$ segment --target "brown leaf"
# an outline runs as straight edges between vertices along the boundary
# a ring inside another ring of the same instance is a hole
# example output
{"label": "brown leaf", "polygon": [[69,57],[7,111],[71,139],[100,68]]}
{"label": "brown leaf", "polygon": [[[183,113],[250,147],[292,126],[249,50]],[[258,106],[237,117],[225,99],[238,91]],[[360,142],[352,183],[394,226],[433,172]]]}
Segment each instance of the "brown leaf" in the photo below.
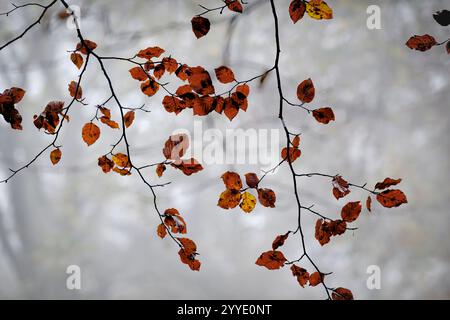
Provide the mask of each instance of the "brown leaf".
{"label": "brown leaf", "polygon": [[97,44],[95,42],[85,39],[84,42],[79,42],[76,47],[76,51],[78,51],[83,54],[87,55],[90,49],[90,51],[93,51],[97,46]]}
{"label": "brown leaf", "polygon": [[297,96],[300,101],[304,103],[309,103],[313,101],[315,94],[315,88],[311,79],[309,78],[300,83],[297,88]]}
{"label": "brown leaf", "polygon": [[162,59],[162,64],[163,64],[166,71],[171,74],[175,72],[178,68],[178,64],[177,60],[171,57],[166,57]]}
{"label": "brown leaf", "polygon": [[258,176],[254,173],[247,173],[246,175],[245,173],[246,184],[247,184],[249,188],[257,188],[259,183],[259,179]]}
{"label": "brown leaf", "polygon": [[278,269],[284,266],[284,264],[287,260],[284,256],[282,252],[278,251],[269,251],[262,253],[255,263],[260,266],[263,266],[270,270],[273,270]]}
{"label": "brown leaf", "polygon": [[227,189],[234,190],[238,190],[242,189],[242,182],[239,174],[238,174],[234,172],[226,171],[221,177]]}
{"label": "brown leaf", "polygon": [[309,274],[306,269],[300,267],[294,264],[293,264],[290,269],[291,269],[293,276],[296,277],[298,282],[299,282],[300,286],[304,287],[308,282],[310,277]]}
{"label": "brown leaf", "polygon": [[124,115],[124,119],[125,127],[128,128],[131,126],[135,118],[135,112],[133,111],[129,111]]}
{"label": "brown leaf", "polygon": [[186,74],[188,75],[188,80],[190,85],[195,92],[201,95],[205,95],[214,94],[215,92],[210,75],[203,67],[199,66],[195,67],[191,67],[186,70]]}
{"label": "brown leaf", "polygon": [[226,4],[229,10],[239,13],[242,13],[243,11],[243,7],[239,0],[225,0],[225,4]]}
{"label": "brown leaf", "polygon": [[75,52],[71,54],[70,58],[74,65],[79,69],[82,67],[84,61],[83,56],[78,53],[75,53]]}
{"label": "brown leaf", "polygon": [[153,58],[158,58],[161,54],[165,52],[165,50],[159,47],[155,46],[156,47],[149,47],[145,49],[140,50],[137,54],[137,57],[143,58],[149,60],[150,60]]}
{"label": "brown leaf", "polygon": [[103,156],[98,158],[98,166],[100,166],[103,172],[106,173],[110,172],[114,166],[114,162],[108,158],[106,157],[108,156]]}
{"label": "brown leaf", "polygon": [[164,74],[166,70],[164,64],[160,63],[154,69],[153,74],[155,78],[159,80]]}
{"label": "brown leaf", "polygon": [[165,226],[162,222],[161,224],[159,224],[157,228],[157,232],[158,236],[162,239],[167,235],[167,231]]}
{"label": "brown leaf", "polygon": [[189,176],[202,170],[203,170],[203,168],[201,164],[195,159],[193,158],[189,158],[191,159],[183,160],[179,163],[172,163],[171,166],[182,171],[185,175]]}
{"label": "brown leaf", "polygon": [[314,287],[323,282],[325,275],[318,272],[315,272],[311,274],[309,278],[309,282],[310,286]]}
{"label": "brown leaf", "polygon": [[122,167],[130,167],[131,164],[127,155],[122,153],[117,153],[112,156],[112,160],[117,166]]}
{"label": "brown leaf", "polygon": [[269,207],[274,208],[275,206],[276,199],[276,195],[274,191],[266,188],[267,189],[258,189],[258,198],[260,203],[265,207]]}
{"label": "brown leaf", "polygon": [[76,97],[77,100],[80,100],[82,97],[82,90],[81,86],[79,86],[77,82],[73,81],[71,81],[68,88],[69,92],[72,97]]}
{"label": "brown leaf", "polygon": [[159,85],[153,77],[149,76],[148,75],[149,79],[148,80],[142,83],[141,84],[141,91],[146,95],[150,97],[156,94],[159,89]]}
{"label": "brown leaf", "polygon": [[170,136],[166,142],[162,151],[166,159],[174,160],[176,161],[178,160],[185,155],[186,152],[189,147],[189,137],[185,134],[176,134],[171,136]]}
{"label": "brown leaf", "polygon": [[348,222],[352,222],[356,220],[358,218],[361,211],[361,205],[360,201],[356,201],[358,202],[351,202],[347,203],[342,209],[341,212],[341,216],[344,221]]}
{"label": "brown leaf", "polygon": [[350,193],[349,186],[348,182],[339,175],[335,175],[332,180],[333,190],[333,194],[337,200],[344,197]]}
{"label": "brown leaf", "polygon": [[105,116],[101,116],[103,117],[100,117],[100,121],[105,124],[109,126],[110,128],[117,129],[119,128],[119,124],[116,122]]}
{"label": "brown leaf", "polygon": [[376,198],[379,203],[385,207],[389,208],[396,207],[397,207],[408,202],[405,194],[400,190],[396,189],[391,189],[393,190],[386,190],[378,194],[377,194]]}
{"label": "brown leaf", "polygon": [[92,123],[87,123],[83,126],[82,131],[82,137],[84,142],[89,146],[96,142],[100,136],[100,130],[98,126]]}
{"label": "brown leaf", "polygon": [[406,43],[406,44],[410,49],[414,49],[420,51],[426,51],[430,49],[437,44],[437,43],[434,37],[430,35],[426,34],[424,35],[418,36],[420,35],[415,35],[409,39]]}
{"label": "brown leaf", "polygon": [[217,78],[221,83],[226,84],[235,81],[235,77],[233,71],[229,68],[225,66],[221,66],[221,67],[215,69],[215,73]]}
{"label": "brown leaf", "polygon": [[148,79],[148,75],[146,73],[141,67],[137,66],[138,67],[131,68],[129,71],[130,74],[133,79],[141,81],[144,81]]}
{"label": "brown leaf", "polygon": [[285,233],[287,234],[282,235],[278,235],[275,239],[272,244],[272,249],[275,250],[280,247],[284,245],[285,242],[289,235],[289,232]]}
{"label": "brown leaf", "polygon": [[293,0],[290,4],[289,8],[289,12],[291,19],[292,20],[294,24],[300,20],[301,19],[302,19],[306,10],[306,6],[303,0]]}
{"label": "brown leaf", "polygon": [[371,206],[372,200],[370,196],[368,196],[366,200],[366,207],[369,212],[371,212]]}
{"label": "brown leaf", "polygon": [[352,292],[348,289],[340,287],[334,290],[332,294],[332,299],[335,300],[354,300]]}
{"label": "brown leaf", "polygon": [[160,177],[161,177],[166,169],[166,168],[165,164],[161,164],[163,163],[159,164],[158,165],[156,169],[156,172],[159,178]]}
{"label": "brown leaf", "polygon": [[[301,150],[297,148],[291,147],[288,149],[286,147],[284,147],[281,152],[281,155],[282,159],[288,159],[291,163],[298,159],[301,155]],[[289,150],[289,155],[287,151],[288,150]]]}
{"label": "brown leaf", "polygon": [[53,165],[56,165],[60,160],[62,156],[62,153],[60,149],[58,148],[51,151],[50,156],[51,161]]}
{"label": "brown leaf", "polygon": [[401,179],[394,179],[387,177],[389,178],[385,178],[382,182],[377,182],[375,186],[375,189],[381,189],[379,190],[385,189],[398,184],[403,180]]}
{"label": "brown leaf", "polygon": [[210,28],[210,21],[206,18],[198,16],[194,17],[193,17],[191,21],[192,29],[194,33],[197,38],[198,39],[204,36],[209,32]]}
{"label": "brown leaf", "polygon": [[321,108],[313,110],[312,113],[313,117],[319,122],[323,124],[327,124],[331,121],[333,121],[335,120],[335,116],[333,111],[332,109],[328,107],[323,107],[325,108]]}

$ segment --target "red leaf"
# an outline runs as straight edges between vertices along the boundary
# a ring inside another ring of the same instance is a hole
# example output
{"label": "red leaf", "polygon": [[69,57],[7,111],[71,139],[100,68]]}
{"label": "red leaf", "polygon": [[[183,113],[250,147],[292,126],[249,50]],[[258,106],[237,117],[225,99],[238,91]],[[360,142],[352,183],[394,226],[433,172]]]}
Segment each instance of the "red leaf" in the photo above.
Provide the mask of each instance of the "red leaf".
{"label": "red leaf", "polygon": [[158,164],[157,169],[156,167],[156,172],[159,178],[160,177],[161,177],[166,169],[166,168],[165,164]]}
{"label": "red leaf", "polygon": [[191,21],[192,29],[194,33],[197,38],[198,39],[204,36],[209,32],[210,28],[210,21],[206,18],[198,16],[194,17],[193,17]]}
{"label": "red leaf", "polygon": [[98,158],[98,166],[100,166],[103,172],[106,173],[110,172],[111,170],[114,166],[114,162],[108,158],[106,157],[108,156],[103,156]]}
{"label": "red leaf", "polygon": [[406,44],[410,49],[414,49],[420,51],[426,51],[430,49],[437,44],[437,43],[434,37],[430,35],[426,34],[425,35],[419,36],[420,35],[415,35],[409,39],[406,43]]}
{"label": "red leaf", "polygon": [[289,12],[291,19],[292,20],[294,24],[300,20],[301,19],[302,19],[306,10],[306,6],[303,0],[293,0],[290,4],[289,8]]}
{"label": "red leaf", "polygon": [[249,188],[257,188],[259,183],[259,179],[258,176],[254,173],[247,173],[246,175],[245,173],[246,184],[247,184]]}
{"label": "red leaf", "polygon": [[327,124],[331,121],[333,121],[335,120],[335,116],[332,109],[328,107],[323,107],[325,108],[321,108],[313,110],[312,113],[313,117],[319,122],[323,124]]}
{"label": "red leaf", "polygon": [[77,82],[73,81],[70,82],[68,89],[71,96],[77,98],[75,99],[80,100],[82,97],[82,89]]}
{"label": "red leaf", "polygon": [[325,275],[318,272],[315,272],[310,275],[309,280],[310,286],[314,287],[323,282]]}
{"label": "red leaf", "polygon": [[149,47],[145,49],[141,50],[137,53],[137,57],[143,58],[149,60],[153,58],[158,58],[161,54],[165,52],[165,50],[159,47],[155,46],[156,47]]}
{"label": "red leaf", "polygon": [[408,202],[406,196],[402,191],[397,189],[392,189],[394,190],[386,190],[380,193],[376,196],[378,202],[385,207],[389,208],[396,207],[400,206],[400,205]]}
{"label": "red leaf", "polygon": [[348,289],[340,287],[338,288],[336,288],[332,294],[332,299],[335,300],[353,300],[353,296],[352,292]]}
{"label": "red leaf", "polygon": [[306,269],[300,267],[294,264],[290,268],[294,277],[297,277],[297,281],[299,282],[300,286],[304,287],[308,282],[310,278],[310,276]]}
{"label": "red leaf", "polygon": [[243,7],[239,0],[225,0],[225,4],[226,4],[229,10],[239,13],[242,13],[243,11]]}
{"label": "red leaf", "polygon": [[235,81],[235,77],[233,71],[229,68],[225,66],[221,66],[221,67],[215,69],[215,73],[217,78],[221,83],[226,84]]}
{"label": "red leaf", "polygon": [[191,158],[187,160],[183,160],[179,163],[172,163],[171,166],[182,171],[185,175],[189,176],[202,170],[203,170],[203,168],[201,164],[197,162],[198,161],[193,158]]}
{"label": "red leaf", "polygon": [[188,75],[188,80],[190,85],[195,92],[201,95],[215,94],[215,92],[210,75],[202,66],[198,66],[196,67],[191,67],[186,70],[186,74]]}
{"label": "red leaf", "polygon": [[289,236],[289,232],[283,235],[278,235],[275,239],[272,244],[272,249],[275,250],[280,247],[284,245],[284,243],[288,237]]}
{"label": "red leaf", "polygon": [[403,180],[401,179],[394,179],[387,177],[389,178],[386,178],[381,182],[376,183],[375,188],[376,189],[381,189],[379,190],[385,189],[398,184]]}
{"label": "red leaf", "polygon": [[148,79],[148,77],[144,70],[140,67],[138,66],[129,70],[130,73],[133,79],[141,81],[144,81]]}
{"label": "red leaf", "polygon": [[311,79],[310,78],[303,81],[298,85],[297,90],[297,96],[300,101],[304,103],[309,103],[313,101],[315,94],[315,88]]}
{"label": "red leaf", "polygon": [[360,201],[356,201],[358,202],[350,202],[345,205],[342,209],[341,212],[341,216],[343,220],[347,222],[351,222],[355,221],[358,217],[361,211],[361,205]]}
{"label": "red leaf", "polygon": [[255,263],[260,266],[263,266],[270,270],[279,269],[279,268],[284,266],[284,264],[287,260],[284,256],[282,252],[278,251],[269,251],[262,253]]}
{"label": "red leaf", "polygon": [[83,42],[79,42],[76,47],[76,51],[78,51],[83,54],[87,55],[90,49],[90,51],[93,51],[97,46],[97,44],[95,42],[88,40],[85,39]]}
{"label": "red leaf", "polygon": [[334,176],[332,181],[333,189],[333,194],[336,198],[338,200],[344,197],[350,193],[349,186],[348,182],[339,175]]}
{"label": "red leaf", "polygon": [[159,224],[157,228],[157,232],[158,236],[162,239],[167,235],[167,231],[165,226],[162,222],[161,224]]}
{"label": "red leaf", "polygon": [[274,191],[270,189],[258,189],[258,198],[260,203],[265,207],[269,207],[274,208],[275,206],[276,199],[276,195]]}
{"label": "red leaf", "polygon": [[141,91],[146,95],[150,97],[151,96],[155,95],[159,89],[159,85],[153,77],[148,76],[149,79],[141,84]]}

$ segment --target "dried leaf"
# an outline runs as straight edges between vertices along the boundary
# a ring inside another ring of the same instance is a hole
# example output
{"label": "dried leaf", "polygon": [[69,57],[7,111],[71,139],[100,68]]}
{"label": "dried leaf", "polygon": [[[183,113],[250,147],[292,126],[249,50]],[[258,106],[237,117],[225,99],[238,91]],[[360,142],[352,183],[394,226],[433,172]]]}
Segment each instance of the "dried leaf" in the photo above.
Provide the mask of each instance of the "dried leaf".
{"label": "dried leaf", "polygon": [[50,156],[51,161],[53,165],[56,165],[60,160],[62,156],[62,153],[60,149],[58,148],[51,151]]}
{"label": "dried leaf", "polygon": [[193,17],[191,21],[192,29],[194,33],[197,38],[198,39],[204,36],[209,32],[210,28],[210,21],[206,18],[198,16],[194,17]]}
{"label": "dried leaf", "polygon": [[273,251],[269,251],[262,253],[255,263],[260,266],[263,266],[270,270],[273,270],[278,269],[284,266],[284,263],[288,260],[284,257],[283,252],[271,250]]}
{"label": "dried leaf", "polygon": [[89,146],[96,142],[100,136],[100,130],[98,126],[90,122],[85,124],[82,129],[82,138],[85,143]]}
{"label": "dried leaf", "polygon": [[241,196],[242,202],[240,203],[240,207],[244,212],[249,213],[255,208],[256,204],[256,199],[252,194],[248,192],[244,192]]}

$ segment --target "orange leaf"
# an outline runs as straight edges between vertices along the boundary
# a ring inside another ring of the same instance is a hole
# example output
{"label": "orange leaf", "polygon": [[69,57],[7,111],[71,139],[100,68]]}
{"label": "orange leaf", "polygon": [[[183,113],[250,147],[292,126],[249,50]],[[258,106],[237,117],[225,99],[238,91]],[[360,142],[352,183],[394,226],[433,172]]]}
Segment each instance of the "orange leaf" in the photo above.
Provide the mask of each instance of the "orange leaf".
{"label": "orange leaf", "polygon": [[129,71],[131,75],[132,78],[136,80],[143,81],[147,80],[148,78],[147,74],[146,73],[141,67],[137,66],[138,67],[131,68]]}
{"label": "orange leaf", "polygon": [[239,174],[238,174],[234,172],[226,171],[221,177],[227,189],[234,190],[240,190],[242,187],[242,182]]}
{"label": "orange leaf", "polygon": [[298,159],[301,155],[301,150],[300,150],[297,148],[289,147],[289,156],[287,150],[287,149],[285,146],[282,150],[281,155],[282,159],[288,159],[291,163]]}
{"label": "orange leaf", "polygon": [[165,50],[159,47],[155,46],[156,47],[149,47],[145,49],[139,51],[137,54],[138,57],[143,58],[149,60],[153,58],[158,58],[161,54],[165,52]]}
{"label": "orange leaf", "polygon": [[62,153],[60,149],[58,148],[54,150],[50,153],[50,158],[53,165],[56,165],[60,160],[62,156]]}
{"label": "orange leaf", "polygon": [[78,43],[76,47],[76,51],[78,51],[83,54],[87,55],[89,51],[90,49],[90,51],[94,50],[97,46],[97,45],[95,42],[88,40],[85,39],[83,43],[81,42]]}
{"label": "orange leaf", "polygon": [[260,266],[263,266],[270,270],[274,270],[284,266],[284,264],[287,260],[284,256],[282,252],[278,251],[268,251],[263,253],[262,253],[255,263]]}
{"label": "orange leaf", "polygon": [[397,189],[392,189],[394,190],[386,190],[380,193],[376,196],[378,202],[385,207],[389,208],[396,207],[400,206],[400,205],[408,202],[406,196],[402,191]]}
{"label": "orange leaf", "polygon": [[178,68],[178,64],[177,60],[171,57],[166,57],[162,59],[162,62],[165,68],[165,70],[171,74],[175,72]]}
{"label": "orange leaf", "polygon": [[310,275],[309,280],[310,286],[314,287],[323,282],[325,275],[318,272],[315,272]]}
{"label": "orange leaf", "polygon": [[225,4],[226,4],[229,10],[239,13],[242,13],[243,11],[243,7],[239,0],[225,0]]}
{"label": "orange leaf", "polygon": [[197,38],[198,39],[204,36],[209,32],[210,28],[210,21],[206,18],[198,16],[194,17],[193,17],[191,21],[192,29],[194,33]]}
{"label": "orange leaf", "polygon": [[128,128],[131,126],[135,118],[135,112],[133,111],[129,111],[124,115],[124,119],[125,127]]}
{"label": "orange leaf", "polygon": [[162,151],[166,159],[177,160],[178,160],[182,157],[183,157],[189,147],[189,137],[185,134],[177,134],[170,136],[166,142]]}
{"label": "orange leaf", "polygon": [[161,224],[159,224],[157,228],[157,232],[158,236],[162,239],[167,235],[167,232],[166,228],[162,222]]}
{"label": "orange leaf", "polygon": [[291,19],[292,20],[294,24],[300,20],[301,19],[302,19],[306,10],[306,6],[303,0],[293,0],[290,4],[289,8],[289,12]]}
{"label": "orange leaf", "polygon": [[82,137],[84,142],[89,146],[96,142],[100,136],[100,130],[98,126],[92,123],[87,123],[83,126],[82,131]]}
{"label": "orange leaf", "polygon": [[79,100],[82,98],[82,90],[81,86],[79,86],[77,82],[73,81],[70,82],[68,89],[71,96],[74,97],[76,96],[76,99]]}
{"label": "orange leaf", "polygon": [[161,177],[166,169],[166,168],[165,164],[158,164],[157,169],[156,167],[156,172],[159,178],[160,177]]}
{"label": "orange leaf", "polygon": [[309,274],[306,269],[300,267],[294,264],[293,264],[290,269],[291,269],[293,276],[297,277],[297,281],[299,282],[300,286],[304,287],[308,282],[310,277]]}
{"label": "orange leaf", "polygon": [[103,117],[100,117],[101,122],[105,124],[114,129],[118,129],[119,128],[119,124],[116,122],[105,116],[101,116]]}
{"label": "orange leaf", "polygon": [[226,189],[225,191],[221,193],[219,200],[217,205],[224,209],[231,209],[236,207],[239,203],[241,199],[241,194],[238,190],[234,190]]}
{"label": "orange leaf", "polygon": [[171,166],[182,171],[185,175],[189,176],[202,170],[203,170],[203,168],[201,164],[196,160],[193,158],[191,158],[186,160],[182,160],[180,163],[176,162],[177,163],[172,163]]}
{"label": "orange leaf", "polygon": [[315,94],[315,88],[311,79],[309,78],[300,83],[297,88],[297,96],[300,101],[304,103],[309,103],[313,101]]}
{"label": "orange leaf", "polygon": [[112,156],[112,160],[117,166],[122,167],[130,167],[130,163],[129,159],[127,155],[122,153],[118,153]]}
{"label": "orange leaf", "polygon": [[361,211],[361,205],[360,201],[356,201],[358,202],[350,202],[345,205],[342,209],[341,212],[341,216],[343,220],[347,222],[351,222],[355,221],[358,217]]}
{"label": "orange leaf", "polygon": [[426,34],[424,35],[418,36],[420,35],[415,35],[409,39],[406,43],[406,44],[410,49],[414,49],[420,51],[426,51],[430,49],[437,44],[437,43],[434,37],[430,35]]}
{"label": "orange leaf", "polygon": [[151,78],[141,84],[141,90],[144,94],[148,96],[152,96],[156,94],[159,89],[159,84],[150,76],[148,77]]}
{"label": "orange leaf", "polygon": [[371,212],[371,206],[372,200],[370,196],[368,196],[366,202],[366,207],[369,212]]}
{"label": "orange leaf", "polygon": [[344,197],[350,193],[349,186],[348,182],[339,175],[337,175],[332,179],[333,191],[332,189],[333,194],[337,200]]}
{"label": "orange leaf", "polygon": [[327,124],[331,121],[333,121],[335,120],[335,116],[332,109],[328,107],[323,107],[325,108],[321,108],[313,110],[312,113],[313,117],[319,122],[323,124]]}
{"label": "orange leaf", "polygon": [[156,79],[160,79],[164,74],[165,72],[165,68],[164,64],[160,63],[154,69],[153,74]]}
{"label": "orange leaf", "polygon": [[229,68],[225,66],[221,66],[221,67],[215,69],[215,73],[217,78],[221,83],[226,84],[235,81],[235,77],[233,71]]}
{"label": "orange leaf", "polygon": [[275,206],[276,199],[276,195],[274,191],[270,189],[258,189],[258,198],[260,203],[265,207],[269,207],[274,208]]}
{"label": "orange leaf", "polygon": [[188,80],[190,85],[195,92],[201,95],[215,94],[215,92],[210,75],[202,66],[198,66],[196,67],[191,67],[186,70],[186,74],[188,75]]}
{"label": "orange leaf", "polygon": [[74,52],[74,53],[71,54],[70,58],[74,65],[79,69],[80,69],[84,61],[83,57],[79,54]]}

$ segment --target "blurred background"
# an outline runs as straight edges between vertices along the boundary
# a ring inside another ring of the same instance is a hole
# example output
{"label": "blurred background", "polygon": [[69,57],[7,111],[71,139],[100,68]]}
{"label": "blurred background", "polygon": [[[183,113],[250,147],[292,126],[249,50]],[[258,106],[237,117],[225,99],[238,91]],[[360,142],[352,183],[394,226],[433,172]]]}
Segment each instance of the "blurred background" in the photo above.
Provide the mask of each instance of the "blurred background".
{"label": "blurred background", "polygon": [[[282,52],[281,63],[283,88],[288,99],[295,101],[297,83],[311,77],[317,87],[313,107],[332,106],[337,120],[324,127],[300,109],[286,108],[287,126],[302,133],[302,156],[294,165],[299,172],[339,173],[353,183],[372,185],[386,177],[404,178],[400,187],[408,196],[409,204],[389,210],[375,204],[371,215],[364,210],[355,225],[359,229],[334,238],[323,248],[314,238],[314,217],[305,212],[304,225],[308,249],[323,272],[334,272],[327,279],[329,286],[349,287],[357,299],[450,299],[449,172],[449,84],[450,59],[442,46],[423,53],[408,49],[404,44],[411,35],[430,33],[440,42],[450,37],[450,30],[433,21],[432,13],[448,8],[448,1],[380,1],[328,1],[334,12],[334,20],[318,21],[306,16],[294,26],[288,15],[289,0],[278,0],[276,4],[279,12]],[[31,167],[0,188],[0,298],[63,299],[325,299],[323,288],[301,288],[287,267],[277,271],[269,271],[253,264],[260,253],[269,249],[275,236],[295,227],[297,217],[289,170],[285,166],[264,182],[277,193],[277,208],[270,209],[259,206],[249,215],[237,209],[225,211],[215,205],[224,187],[219,177],[224,171],[259,172],[259,165],[210,165],[191,178],[169,169],[159,180],[152,168],[145,173],[151,182],[173,182],[168,187],[157,189],[160,208],[177,207],[188,222],[188,236],[196,241],[202,264],[201,272],[193,272],[180,263],[175,243],[155,235],[159,220],[153,208],[151,195],[136,175],[121,177],[116,174],[103,174],[96,164],[98,156],[105,153],[118,137],[118,133],[102,125],[102,136],[96,144],[88,148],[81,139],[81,126],[95,115],[95,106],[109,97],[109,91],[96,62],[92,60],[81,86],[89,106],[75,105],[71,110],[71,120],[61,135],[63,158],[57,166],[52,166],[46,153]],[[201,10],[199,4],[214,8],[222,3],[216,0],[121,1],[117,0],[70,1],[81,8],[81,27],[86,38],[98,42],[98,54],[131,57],[142,48],[158,45],[178,60],[193,66],[202,65],[210,71],[223,64],[230,66],[239,80],[263,73],[274,64],[273,22],[268,0],[250,0],[244,14],[238,16],[227,10],[206,15],[213,22],[209,34],[197,41],[191,30],[190,19]],[[32,159],[52,138],[34,128],[31,118],[53,100],[70,101],[66,85],[79,76],[69,57],[77,42],[76,36],[58,16],[63,6],[56,4],[40,23],[22,39],[0,52],[0,91],[17,85],[28,92],[18,107],[24,118],[22,132],[12,131],[4,121],[0,121],[0,179],[8,176],[8,168],[16,168]],[[278,118],[278,99],[274,74],[270,75],[262,87],[253,82],[248,111],[239,113],[233,122],[214,112],[207,117],[193,117],[189,110],[178,115],[168,114],[161,105],[163,92],[149,99],[142,94],[136,81],[128,75],[131,64],[111,60],[107,66],[120,99],[126,106],[135,107],[145,104],[150,113],[137,113],[135,122],[129,131],[134,161],[144,164],[160,161],[162,144],[175,129],[193,130],[194,121],[201,121],[204,129],[281,129]],[[299,182],[302,202],[329,216],[337,218],[344,201],[333,199],[329,179],[303,177]],[[18,34],[40,14],[41,8],[29,7],[0,18],[0,43],[4,43]],[[81,267],[81,290],[66,290],[66,267],[75,264]],[[380,5],[382,30],[369,30],[366,25],[368,5]],[[369,265],[378,265],[381,271],[381,290],[369,290],[366,285]],[[282,250],[289,260],[298,259],[300,250],[298,238],[293,238]],[[355,190],[344,200],[353,201],[366,199],[366,193]],[[0,12],[11,10],[10,2],[1,1]],[[109,103],[114,118],[118,119],[116,105]]]}

